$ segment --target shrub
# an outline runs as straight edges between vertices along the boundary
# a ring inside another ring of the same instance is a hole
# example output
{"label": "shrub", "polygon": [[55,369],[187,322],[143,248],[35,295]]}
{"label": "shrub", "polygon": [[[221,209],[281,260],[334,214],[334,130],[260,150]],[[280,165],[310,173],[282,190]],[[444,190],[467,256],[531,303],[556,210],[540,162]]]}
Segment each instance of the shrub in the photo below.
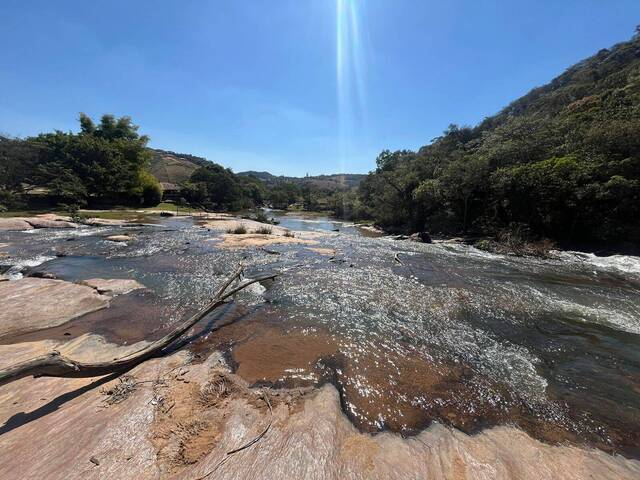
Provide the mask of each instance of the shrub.
{"label": "shrub", "polygon": [[65,205],[65,209],[69,215],[72,222],[77,223],[81,223],[79,224],[85,223],[88,218],[88,216],[79,212],[79,206],[74,204],[70,205]]}
{"label": "shrub", "polygon": [[284,236],[287,237],[291,238],[295,238],[295,234],[292,232],[288,230],[286,232],[285,230]]}
{"label": "shrub", "polygon": [[140,175],[140,180],[142,191],[142,202],[144,206],[156,206],[162,201],[163,191],[161,186],[156,178],[148,172],[144,171]]}
{"label": "shrub", "polygon": [[268,235],[272,234],[272,229],[271,227],[263,226],[265,227],[261,227],[256,230],[255,233]]}
{"label": "shrub", "polygon": [[231,228],[227,230],[227,233],[232,234],[246,234],[247,232],[247,230],[245,226],[244,225],[240,225],[233,228]]}

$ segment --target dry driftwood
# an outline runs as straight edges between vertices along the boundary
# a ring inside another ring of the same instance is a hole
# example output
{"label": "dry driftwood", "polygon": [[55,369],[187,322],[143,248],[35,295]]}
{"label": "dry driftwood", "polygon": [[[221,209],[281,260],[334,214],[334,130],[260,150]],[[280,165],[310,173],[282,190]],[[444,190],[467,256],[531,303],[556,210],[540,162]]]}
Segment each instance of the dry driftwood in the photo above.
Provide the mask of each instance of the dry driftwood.
{"label": "dry driftwood", "polygon": [[0,386],[28,376],[38,377],[43,376],[77,378],[91,377],[126,371],[148,359],[161,355],[165,349],[216,308],[224,303],[230,297],[241,290],[254,283],[273,278],[278,274],[272,274],[245,281],[233,288],[227,291],[230,285],[243,274],[240,267],[225,283],[218,291],[211,301],[204,308],[182,323],[170,333],[140,350],[109,362],[85,363],[76,361],[63,356],[59,352],[54,351],[47,355],[16,364],[0,371]]}

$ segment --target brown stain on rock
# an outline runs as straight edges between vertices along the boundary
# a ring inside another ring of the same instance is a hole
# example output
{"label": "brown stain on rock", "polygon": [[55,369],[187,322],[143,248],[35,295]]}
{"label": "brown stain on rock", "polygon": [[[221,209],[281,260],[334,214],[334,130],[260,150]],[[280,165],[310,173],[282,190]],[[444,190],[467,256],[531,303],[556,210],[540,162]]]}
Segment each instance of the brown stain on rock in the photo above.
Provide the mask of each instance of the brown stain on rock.
{"label": "brown stain on rock", "polygon": [[333,338],[325,333],[306,333],[301,329],[295,329],[285,332],[277,328],[263,328],[259,333],[233,347],[233,357],[237,365],[236,373],[251,383],[269,382],[275,384],[289,381],[298,384],[317,384],[320,379],[315,364],[322,357],[333,355],[338,352],[338,346]]}
{"label": "brown stain on rock", "polygon": [[346,438],[341,445],[340,454],[340,459],[344,462],[353,462],[357,463],[362,471],[369,473],[373,472],[375,468],[375,463],[376,457],[380,452],[380,445],[370,436],[355,434]]}
{"label": "brown stain on rock", "polygon": [[[454,427],[468,434],[476,434],[487,428],[507,424],[517,425],[535,438],[553,445],[569,442],[578,445],[591,445],[611,453],[615,451],[606,440],[606,436],[600,437],[574,432],[568,424],[556,423],[534,413],[505,387],[461,363],[448,363],[428,358],[418,352],[399,352],[387,349],[382,345],[375,356],[369,351],[353,355],[340,344],[339,337],[319,328],[287,327],[253,319],[231,325],[221,331],[231,354],[236,373],[252,385],[270,385],[278,387],[318,386],[328,382],[336,386],[341,396],[343,410],[360,431],[372,433],[389,430],[407,435],[416,435],[435,421]],[[629,448],[632,438],[618,438],[620,433],[612,430],[606,434],[615,439],[618,447],[632,453],[634,447]]]}

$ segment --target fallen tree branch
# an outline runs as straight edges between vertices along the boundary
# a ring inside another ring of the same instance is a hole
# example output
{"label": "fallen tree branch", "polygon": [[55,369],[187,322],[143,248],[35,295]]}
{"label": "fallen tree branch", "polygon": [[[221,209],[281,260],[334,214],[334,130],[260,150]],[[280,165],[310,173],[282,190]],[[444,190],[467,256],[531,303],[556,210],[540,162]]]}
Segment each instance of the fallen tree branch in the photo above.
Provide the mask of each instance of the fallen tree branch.
{"label": "fallen tree branch", "polygon": [[164,350],[217,307],[223,304],[225,300],[252,284],[258,282],[276,277],[275,273],[248,280],[227,291],[228,287],[237,279],[241,277],[243,270],[241,266],[222,286],[211,301],[202,309],[162,338],[137,351],[112,361],[91,363],[79,362],[63,356],[58,351],[54,351],[47,355],[16,364],[0,371],[0,386],[28,376],[38,377],[45,376],[52,377],[81,378],[106,375],[107,374],[126,371],[148,359],[162,355]]}

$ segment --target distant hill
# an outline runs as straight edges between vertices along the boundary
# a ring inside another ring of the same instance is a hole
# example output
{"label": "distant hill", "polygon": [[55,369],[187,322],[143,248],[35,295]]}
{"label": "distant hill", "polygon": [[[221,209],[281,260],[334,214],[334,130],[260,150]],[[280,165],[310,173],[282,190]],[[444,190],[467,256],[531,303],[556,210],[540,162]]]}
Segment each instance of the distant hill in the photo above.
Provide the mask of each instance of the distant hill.
{"label": "distant hill", "polygon": [[[150,166],[150,171],[160,182],[178,184],[188,180],[197,168],[212,163],[207,159],[188,154],[184,154],[157,149],[151,149],[153,154]],[[251,176],[259,179],[267,185],[276,185],[284,183],[293,183],[301,185],[309,184],[319,188],[333,190],[346,190],[355,188],[366,175],[358,174],[340,174],[300,177],[277,176],[265,171],[246,171],[237,174],[243,176]]]}
{"label": "distant hill", "polygon": [[188,180],[193,172],[201,166],[208,165],[209,161],[203,158],[187,154],[183,154],[157,149],[151,149],[153,154],[149,170],[160,182],[178,184]]}
{"label": "distant hill", "polygon": [[245,176],[251,176],[259,179],[268,185],[276,185],[286,183],[292,183],[302,185],[311,185],[318,188],[333,190],[346,190],[359,187],[360,182],[367,176],[364,174],[337,174],[313,176],[302,177],[274,176],[268,172],[248,171],[243,172],[239,172],[238,175]]}

